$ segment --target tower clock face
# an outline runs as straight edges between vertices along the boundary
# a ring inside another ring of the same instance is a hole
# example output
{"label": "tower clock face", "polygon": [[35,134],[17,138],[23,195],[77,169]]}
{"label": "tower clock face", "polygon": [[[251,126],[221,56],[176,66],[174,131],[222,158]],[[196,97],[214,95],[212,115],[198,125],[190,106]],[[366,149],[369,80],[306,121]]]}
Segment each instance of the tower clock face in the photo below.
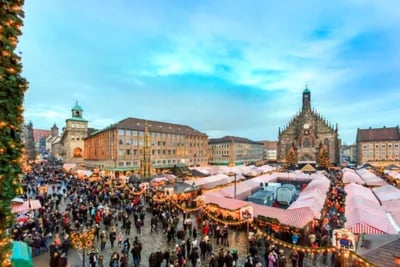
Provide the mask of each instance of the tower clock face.
{"label": "tower clock face", "polygon": [[310,127],[311,126],[307,123],[306,122],[303,126],[304,129],[309,129]]}

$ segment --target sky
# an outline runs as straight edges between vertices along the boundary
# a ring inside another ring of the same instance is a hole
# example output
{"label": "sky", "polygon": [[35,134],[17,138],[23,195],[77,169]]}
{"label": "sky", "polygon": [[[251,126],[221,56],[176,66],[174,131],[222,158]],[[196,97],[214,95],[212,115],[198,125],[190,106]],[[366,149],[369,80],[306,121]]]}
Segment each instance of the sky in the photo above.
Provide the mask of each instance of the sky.
{"label": "sky", "polygon": [[392,127],[399,125],[400,104],[400,2],[396,0],[341,0],[333,1],[251,0],[247,1],[215,0],[191,0],[147,1],[125,0],[71,0],[65,1],[35,0],[24,2],[25,18],[18,49],[22,53],[23,73],[30,85],[25,97],[25,120],[33,123],[34,128],[49,130],[54,123],[61,128],[65,126],[65,120],[71,116],[71,109],[77,100],[84,110],[83,115],[89,122],[89,127],[101,129],[128,117],[132,117],[188,125],[215,138],[231,135],[256,140],[277,140],[279,128],[283,129],[301,107],[301,97],[306,84],[311,92],[312,106],[333,125],[339,124],[339,136],[344,144],[355,143],[357,128]]}

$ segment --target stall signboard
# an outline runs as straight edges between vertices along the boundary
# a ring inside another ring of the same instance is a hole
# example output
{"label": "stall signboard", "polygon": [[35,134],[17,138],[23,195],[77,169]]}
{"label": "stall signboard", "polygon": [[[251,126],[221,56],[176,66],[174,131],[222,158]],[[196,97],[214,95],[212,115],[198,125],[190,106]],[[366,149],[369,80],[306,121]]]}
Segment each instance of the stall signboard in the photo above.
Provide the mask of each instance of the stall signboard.
{"label": "stall signboard", "polygon": [[355,251],[355,235],[350,231],[346,229],[342,228],[341,229],[337,229],[333,230],[332,239],[332,243],[335,247],[343,249],[347,249],[350,250]]}
{"label": "stall signboard", "polygon": [[240,209],[240,219],[245,220],[252,221],[253,219],[253,213],[254,215],[253,207],[249,206],[245,206]]}

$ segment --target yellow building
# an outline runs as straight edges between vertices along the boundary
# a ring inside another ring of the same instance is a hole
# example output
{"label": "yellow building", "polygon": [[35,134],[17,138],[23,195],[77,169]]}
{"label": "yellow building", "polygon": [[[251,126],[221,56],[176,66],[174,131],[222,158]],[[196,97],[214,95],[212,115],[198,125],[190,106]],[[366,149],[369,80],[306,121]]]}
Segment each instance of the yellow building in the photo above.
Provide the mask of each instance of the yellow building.
{"label": "yellow building", "polygon": [[89,166],[112,169],[122,171],[127,170],[139,170],[141,161],[144,155],[143,150],[145,146],[145,131],[147,126],[150,146],[149,153],[151,158],[152,168],[157,169],[171,168],[175,166],[203,166],[207,165],[207,152],[208,136],[203,133],[188,126],[163,122],[153,121],[147,121],[143,119],[133,118],[127,118],[111,126],[93,133],[85,139],[84,150],[85,164]]}
{"label": "yellow building", "polygon": [[399,126],[394,127],[373,128],[365,129],[358,129],[357,132],[356,144],[357,150],[357,164],[361,165],[368,162],[375,165],[389,165],[392,163],[398,163],[400,158],[400,135]]}
{"label": "yellow building", "polygon": [[83,118],[83,111],[82,107],[78,105],[77,101],[75,105],[71,110],[72,114],[71,118],[66,119],[66,125],[59,141],[61,145],[60,146],[60,155],[65,163],[83,163],[84,147],[84,139],[88,134],[88,121]]}

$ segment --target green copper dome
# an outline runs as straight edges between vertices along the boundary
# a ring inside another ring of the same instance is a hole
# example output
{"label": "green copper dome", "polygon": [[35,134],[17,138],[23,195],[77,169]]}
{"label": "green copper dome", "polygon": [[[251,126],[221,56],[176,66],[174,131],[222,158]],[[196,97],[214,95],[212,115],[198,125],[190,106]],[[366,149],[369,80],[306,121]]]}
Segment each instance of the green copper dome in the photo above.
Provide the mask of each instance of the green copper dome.
{"label": "green copper dome", "polygon": [[73,106],[72,110],[79,111],[83,111],[82,107],[78,104],[78,101],[76,101],[76,103],[74,107]]}

